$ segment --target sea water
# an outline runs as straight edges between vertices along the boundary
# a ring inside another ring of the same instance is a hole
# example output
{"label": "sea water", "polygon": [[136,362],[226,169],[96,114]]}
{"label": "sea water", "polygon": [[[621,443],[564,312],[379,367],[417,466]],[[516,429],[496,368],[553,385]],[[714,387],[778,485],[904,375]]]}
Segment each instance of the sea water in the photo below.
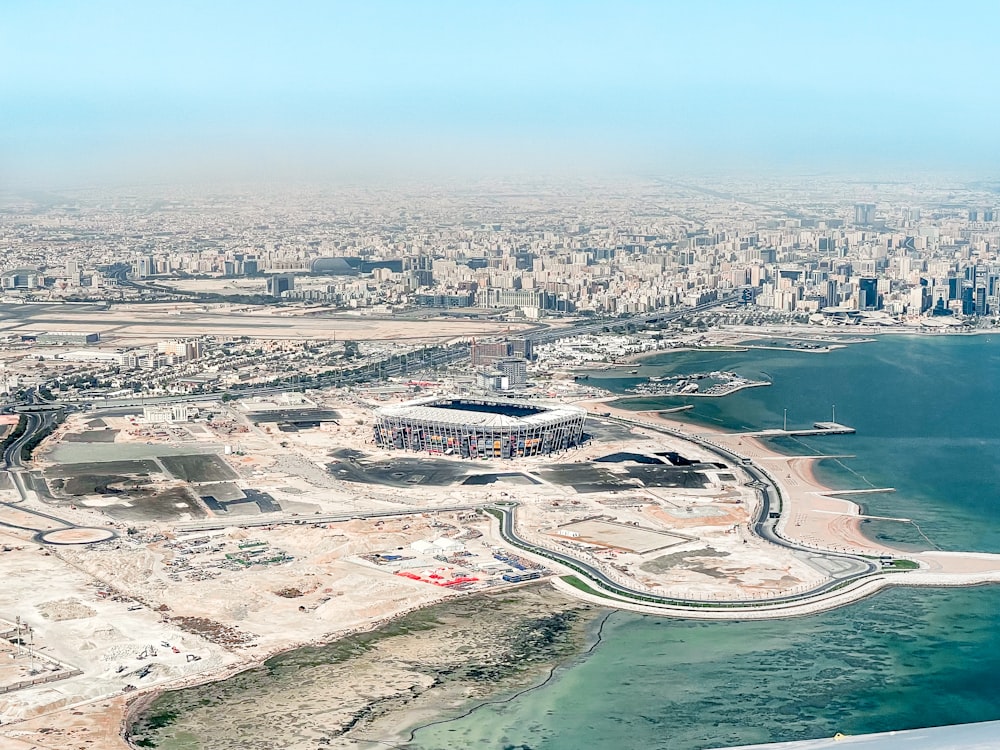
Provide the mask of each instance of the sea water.
{"label": "sea water", "polygon": [[[417,731],[413,746],[422,750],[489,748],[499,750],[691,750],[747,743],[825,737],[1000,718],[1000,590],[999,586],[961,589],[893,589],[844,608],[814,616],[764,622],[689,622],[617,612],[605,624],[600,645],[589,655],[563,669],[546,686],[505,703],[484,706],[464,718]],[[649,376],[728,370],[773,384],[720,398],[641,398],[621,404],[637,410],[693,404],[683,419],[730,429],[781,428],[786,412],[789,429],[832,419],[858,429],[855,435],[776,441],[776,447],[796,453],[851,454],[855,457],[821,462],[816,475],[837,488],[892,487],[896,492],[859,496],[868,514],[911,520],[869,522],[865,533],[906,547],[1000,552],[1000,397],[995,390],[1000,364],[1000,336],[892,336],[823,353],[766,350],[664,353],[645,361],[635,377],[616,371],[590,373],[592,384],[619,392]]]}

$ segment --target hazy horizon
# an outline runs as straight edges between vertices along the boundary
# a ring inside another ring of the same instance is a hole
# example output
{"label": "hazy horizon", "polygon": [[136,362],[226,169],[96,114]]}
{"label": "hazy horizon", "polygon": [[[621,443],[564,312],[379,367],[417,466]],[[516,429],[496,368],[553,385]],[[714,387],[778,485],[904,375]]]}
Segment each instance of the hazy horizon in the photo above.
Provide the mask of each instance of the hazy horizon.
{"label": "hazy horizon", "polygon": [[299,3],[289,10],[273,2],[136,4],[99,0],[92,3],[9,3],[0,26],[0,187],[67,186],[97,182],[268,180],[332,181],[520,174],[644,174],[710,170],[847,171],[941,170],[991,176],[998,167],[992,132],[1000,107],[992,93],[991,36],[1000,19],[1000,6],[984,3],[935,4],[838,2],[572,3]]}

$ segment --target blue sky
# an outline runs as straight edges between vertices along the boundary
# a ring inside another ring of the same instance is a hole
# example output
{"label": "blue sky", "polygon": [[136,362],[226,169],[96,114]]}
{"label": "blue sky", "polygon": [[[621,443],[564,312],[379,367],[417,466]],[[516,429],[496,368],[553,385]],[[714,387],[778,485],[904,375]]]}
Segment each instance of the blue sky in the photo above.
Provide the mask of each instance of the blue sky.
{"label": "blue sky", "polygon": [[331,1],[243,2],[1,0],[0,10],[0,177],[3,182],[210,175],[302,177],[555,171],[667,172],[690,169],[996,168],[995,134],[1000,113],[994,45],[1000,23],[1000,3],[849,0],[646,2]]}

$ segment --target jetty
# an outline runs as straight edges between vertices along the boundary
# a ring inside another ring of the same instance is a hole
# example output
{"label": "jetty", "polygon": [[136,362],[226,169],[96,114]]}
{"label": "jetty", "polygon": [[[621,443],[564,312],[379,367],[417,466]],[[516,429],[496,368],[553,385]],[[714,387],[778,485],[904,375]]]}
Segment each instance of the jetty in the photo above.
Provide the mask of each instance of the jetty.
{"label": "jetty", "polygon": [[831,496],[854,495],[876,494],[887,493],[892,493],[896,491],[895,488],[888,487],[886,488],[869,488],[857,489],[835,490],[826,490],[819,494]]}
{"label": "jetty", "polygon": [[771,437],[794,437],[841,434],[853,434],[857,431],[852,427],[834,422],[815,422],[812,429],[786,429],[776,428],[757,431],[735,433],[741,436],[766,438]]}

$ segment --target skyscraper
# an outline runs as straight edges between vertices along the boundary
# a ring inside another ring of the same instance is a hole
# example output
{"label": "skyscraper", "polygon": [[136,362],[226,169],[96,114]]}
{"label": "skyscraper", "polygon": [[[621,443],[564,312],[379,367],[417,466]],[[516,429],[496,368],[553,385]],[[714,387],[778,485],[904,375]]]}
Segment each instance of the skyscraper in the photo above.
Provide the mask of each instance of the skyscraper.
{"label": "skyscraper", "polygon": [[858,282],[859,286],[859,310],[877,310],[881,308],[877,287],[877,278],[860,278]]}
{"label": "skyscraper", "polygon": [[294,275],[290,274],[278,274],[267,278],[267,293],[272,296],[276,297],[280,297],[283,292],[294,290]]}
{"label": "skyscraper", "polygon": [[876,205],[871,203],[860,203],[855,205],[854,210],[854,224],[862,226],[867,226],[873,224],[875,220],[875,215]]}

